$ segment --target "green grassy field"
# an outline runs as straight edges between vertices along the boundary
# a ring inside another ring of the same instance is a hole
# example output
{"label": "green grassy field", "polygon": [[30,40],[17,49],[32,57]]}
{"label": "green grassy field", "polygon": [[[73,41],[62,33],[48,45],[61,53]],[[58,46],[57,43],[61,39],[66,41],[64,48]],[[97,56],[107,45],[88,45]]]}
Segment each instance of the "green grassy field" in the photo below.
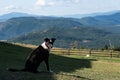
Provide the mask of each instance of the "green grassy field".
{"label": "green grassy field", "polygon": [[14,45],[10,44],[5,44],[1,43],[0,46],[0,80],[120,80],[120,58],[114,58],[110,59],[109,57],[103,58],[90,57],[88,58],[83,56],[75,55],[59,55],[52,53],[50,56],[50,63],[51,69],[55,72],[53,73],[44,72],[46,71],[46,69],[43,62],[39,68],[40,73],[36,74],[31,73],[27,72],[10,72],[5,69],[7,68],[11,68],[22,69],[26,60],[27,55],[32,51],[32,49],[24,47]]}

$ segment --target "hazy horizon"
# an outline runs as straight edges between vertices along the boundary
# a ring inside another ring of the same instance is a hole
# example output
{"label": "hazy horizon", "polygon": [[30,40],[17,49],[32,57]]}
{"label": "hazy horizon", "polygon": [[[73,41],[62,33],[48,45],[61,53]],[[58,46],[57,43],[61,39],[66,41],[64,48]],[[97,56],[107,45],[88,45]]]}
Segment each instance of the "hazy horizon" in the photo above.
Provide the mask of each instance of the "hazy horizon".
{"label": "hazy horizon", "polygon": [[1,15],[13,12],[17,12],[33,14],[38,15],[52,16],[56,16],[78,14],[87,14],[98,13],[102,13],[107,12],[120,10],[120,4],[119,6],[120,0],[23,0],[25,1],[19,0],[11,0],[13,1],[7,0],[0,0],[0,15]]}

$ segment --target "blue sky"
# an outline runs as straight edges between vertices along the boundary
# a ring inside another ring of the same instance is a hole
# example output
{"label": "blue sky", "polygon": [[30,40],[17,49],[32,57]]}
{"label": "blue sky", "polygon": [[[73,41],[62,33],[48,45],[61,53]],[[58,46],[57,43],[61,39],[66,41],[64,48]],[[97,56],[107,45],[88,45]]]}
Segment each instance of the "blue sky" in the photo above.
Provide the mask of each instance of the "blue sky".
{"label": "blue sky", "polygon": [[22,12],[31,14],[44,15],[62,15],[79,14],[87,14],[92,13],[105,12],[117,10],[120,10],[120,0],[0,0],[0,15],[7,13],[14,12]]}

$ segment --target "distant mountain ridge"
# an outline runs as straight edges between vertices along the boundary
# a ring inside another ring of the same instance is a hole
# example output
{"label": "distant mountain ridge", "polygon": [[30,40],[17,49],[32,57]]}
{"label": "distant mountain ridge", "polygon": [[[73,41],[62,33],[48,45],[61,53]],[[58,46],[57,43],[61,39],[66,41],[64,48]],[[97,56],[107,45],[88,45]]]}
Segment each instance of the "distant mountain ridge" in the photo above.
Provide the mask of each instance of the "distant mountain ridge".
{"label": "distant mountain ridge", "polygon": [[[112,14],[119,13],[120,11],[119,10],[117,11],[102,12],[100,13],[99,11],[98,13],[91,13],[91,14],[72,14],[72,15],[63,15],[63,16],[56,16],[56,17],[65,17],[65,18],[83,18],[83,17],[95,17],[95,16],[101,16],[101,15],[105,15],[106,16],[106,15],[112,15]],[[40,16],[40,15],[35,15],[36,14],[22,13],[22,12],[10,12],[10,13],[6,13],[6,14],[0,15],[0,20],[4,20],[4,21],[11,18],[15,18],[15,17],[26,17],[26,16],[28,17],[28,16]],[[43,16],[41,15],[41,16]]]}
{"label": "distant mountain ridge", "polygon": [[[4,22],[1,22],[0,25],[0,39],[6,39],[14,37],[19,35],[26,34],[30,32],[43,29],[51,27],[74,27],[85,26],[85,27],[87,26],[94,27],[107,30],[108,31],[115,33],[120,33],[120,26],[119,28],[120,24],[120,13],[116,13],[111,15],[106,15],[91,17],[85,17],[80,19],[72,18],[55,17],[44,16],[40,16],[26,17],[17,17],[9,19]],[[11,34],[13,35],[10,35]]]}
{"label": "distant mountain ridge", "polygon": [[116,35],[109,32],[107,32],[103,30],[98,29],[90,27],[73,27],[69,28],[65,27],[66,28],[62,27],[53,27],[51,28],[42,30],[34,32],[27,34],[14,38],[13,38],[7,41],[18,42],[19,42],[31,44],[40,45],[42,43],[43,39],[47,37],[49,38],[53,37],[57,39],[54,45],[56,47],[63,47],[68,48],[75,47],[94,48],[102,48],[106,45],[108,45],[110,48],[109,41],[110,40],[112,41],[112,45],[116,46],[120,46],[117,44],[120,44],[120,35]]}
{"label": "distant mountain ridge", "polygon": [[[35,44],[39,42],[36,40],[40,40],[47,35],[48,35],[52,37],[56,36],[57,38],[61,39],[62,42],[68,46],[70,46],[66,44],[71,43],[76,40],[82,41],[85,42],[93,42],[93,43],[89,45],[89,46],[98,45],[99,42],[99,45],[107,43],[108,41],[108,39],[114,39],[113,42],[118,46],[120,38],[120,13],[119,12],[109,15],[105,15],[90,17],[85,17],[80,19],[78,18],[66,18],[62,17],[44,16],[35,16],[21,17],[17,17],[11,18],[3,22],[0,22],[0,40],[6,40],[10,39],[14,41],[16,41],[23,40],[23,42],[29,43],[33,43]],[[84,43],[80,45],[82,45],[88,46],[88,45],[89,44],[85,45],[87,43]],[[20,35],[29,35],[29,37],[27,36],[24,37]],[[102,31],[98,29],[102,29],[104,31]],[[59,45],[62,43],[56,43]],[[25,42],[24,40],[25,38],[26,40]],[[39,36],[39,39],[36,39],[38,38]],[[103,34],[104,32],[104,36]],[[37,38],[35,38],[36,36]],[[64,47],[66,47],[65,45]],[[40,33],[41,32],[43,33]],[[47,33],[48,32],[50,33]],[[37,34],[38,33],[40,34]],[[16,38],[17,37],[19,38]]]}
{"label": "distant mountain ridge", "polygon": [[33,16],[33,15],[25,13],[15,12],[10,12],[12,13],[3,14],[5,15],[0,15],[0,21],[4,21],[10,19],[11,18],[20,17],[24,17]]}
{"label": "distant mountain ridge", "polygon": [[[100,27],[104,26],[102,27],[109,26],[115,26],[120,24],[120,12],[118,13],[117,13],[110,15],[104,15],[92,17],[87,17],[80,19],[80,22],[84,24],[86,24],[90,26],[102,26]],[[92,24],[91,21],[94,21]]]}
{"label": "distant mountain ridge", "polygon": [[[53,18],[54,17],[50,18],[52,17],[46,18],[47,17],[43,18],[45,17],[40,18],[36,17],[21,17],[17,18],[12,18],[8,20],[5,22],[0,23],[0,34],[3,34],[1,35],[0,35],[0,39],[6,39],[14,37],[19,35],[26,34],[30,32],[37,31],[42,29],[46,29],[52,27],[66,27],[70,28],[69,27],[81,26],[83,25],[79,22],[75,21],[71,19],[65,18],[55,18],[57,17]],[[10,35],[11,34],[13,35]]]}
{"label": "distant mountain ridge", "polygon": [[92,17],[104,15],[104,16],[111,15],[117,13],[119,13],[120,11],[120,10],[117,10],[115,11],[102,12],[95,13],[83,14],[76,14],[66,15],[62,16],[68,18],[68,17],[73,18],[78,18],[78,19],[86,17]]}

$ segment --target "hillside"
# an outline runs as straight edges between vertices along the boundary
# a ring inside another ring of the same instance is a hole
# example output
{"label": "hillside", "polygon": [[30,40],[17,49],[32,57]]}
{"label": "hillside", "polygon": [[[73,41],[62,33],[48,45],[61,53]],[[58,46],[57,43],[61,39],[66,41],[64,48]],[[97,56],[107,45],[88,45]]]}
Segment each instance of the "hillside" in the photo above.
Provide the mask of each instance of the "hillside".
{"label": "hillside", "polygon": [[79,23],[80,22],[84,25],[98,28],[105,29],[108,31],[115,33],[120,33],[120,31],[117,30],[120,30],[120,12],[118,12],[113,14],[107,15],[103,15],[91,17],[85,17],[81,19],[79,19]]}
{"label": "hillside", "polygon": [[[8,19],[8,20],[4,22],[0,22],[0,39],[2,40],[12,38],[25,34],[30,33],[34,31],[38,31],[44,29],[46,29],[52,27],[68,27],[66,28],[75,27],[79,27],[83,26],[86,27],[86,26],[90,27],[94,27],[106,30],[106,31],[114,33],[118,33],[119,35],[120,31],[119,32],[120,28],[120,13],[118,12],[113,14],[108,15],[104,15],[91,17],[86,17],[79,19],[71,18],[55,17],[46,16],[45,18],[45,16],[29,17],[20,17]],[[10,35],[11,34],[13,35]]]}
{"label": "hillside", "polygon": [[[92,17],[85,17],[81,19],[80,18],[80,22],[83,22],[81,23],[91,26],[89,25],[98,27],[100,26],[102,27],[109,26],[115,26],[120,24],[120,12],[117,13],[109,15],[104,15]],[[89,22],[91,21],[95,21],[93,23]]]}
{"label": "hillside", "polygon": [[[40,64],[39,69],[37,69],[41,72],[36,74],[35,73],[25,72],[11,72],[5,69],[9,68],[20,69],[22,69],[23,68],[27,57],[32,50],[32,49],[19,46],[7,43],[0,42],[0,78],[2,80],[119,80],[120,78],[120,74],[119,76],[120,70],[120,58],[116,58],[102,57],[92,57],[88,58],[84,56],[80,55],[60,55],[53,53],[55,54],[50,54],[50,65],[51,69],[55,72],[51,73],[46,72],[46,69],[44,63]],[[87,49],[86,52],[88,52]],[[63,54],[62,52],[61,54]],[[83,55],[83,52],[82,53]]]}
{"label": "hillside", "polygon": [[[86,17],[79,19],[71,18],[55,17],[45,16],[29,17],[20,17],[8,19],[8,20],[4,22],[0,22],[0,39],[7,39],[15,37],[20,35],[29,33],[31,32],[40,30],[45,29],[52,27],[68,27],[66,28],[73,27],[78,27],[82,26],[86,27],[86,26],[90,27],[94,27],[102,29],[104,29],[109,32],[116,33],[120,33],[120,12],[119,12],[112,14],[108,15],[104,15],[91,17]],[[11,34],[13,35],[10,35]]]}
{"label": "hillside", "polygon": [[[61,18],[45,17],[21,17],[19,18],[14,18],[10,19],[5,22],[1,22],[0,25],[0,39],[7,39],[18,36],[24,34],[31,33],[29,32],[37,31],[42,29],[46,29],[52,27],[69,27],[67,28],[72,27],[81,26],[82,24],[78,22],[68,18]],[[13,35],[10,35],[11,34]]]}
{"label": "hillside", "polygon": [[72,18],[54,17],[49,16],[25,17],[18,17],[9,19],[4,22],[0,22],[0,40],[16,41],[20,42],[36,44],[38,45],[42,42],[43,38],[48,37],[54,37],[58,39],[58,40],[55,45],[55,46],[60,47],[73,47],[73,44],[77,44],[81,45],[78,47],[96,48],[102,47],[105,45],[109,45],[109,40],[111,40],[113,46],[119,46],[120,42],[119,39],[120,41],[120,13],[118,12],[113,14],[108,15],[104,15],[91,17],[85,17],[80,19]]}
{"label": "hillside", "polygon": [[106,45],[110,46],[109,45],[109,40],[113,41],[112,42],[112,45],[116,46],[120,46],[118,45],[120,42],[120,35],[109,33],[111,32],[106,32],[106,31],[94,28],[88,27],[80,27],[66,28],[55,27],[47,29],[46,29],[35,32],[29,34],[23,35],[13,39],[7,40],[10,41],[18,42],[27,43],[34,44],[38,45],[42,43],[43,39],[43,38],[47,37],[49,38],[54,37],[58,40],[55,43],[55,47],[65,47],[69,48],[75,46],[79,47],[92,48],[100,48],[105,46]]}

